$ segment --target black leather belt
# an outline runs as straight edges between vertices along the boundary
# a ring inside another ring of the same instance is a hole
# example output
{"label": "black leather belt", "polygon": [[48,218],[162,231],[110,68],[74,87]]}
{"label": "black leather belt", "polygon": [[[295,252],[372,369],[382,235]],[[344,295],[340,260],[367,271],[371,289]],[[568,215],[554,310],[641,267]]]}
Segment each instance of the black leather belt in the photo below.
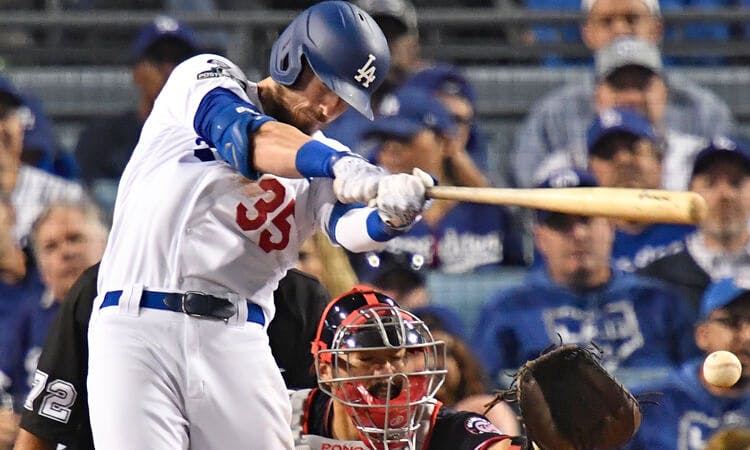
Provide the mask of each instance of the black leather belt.
{"label": "black leather belt", "polygon": [[[226,321],[237,313],[237,308],[232,302],[226,299],[194,291],[183,293],[168,293],[143,290],[139,304],[141,307],[181,312],[192,316],[218,319]],[[265,319],[262,309],[256,303],[247,302],[248,310],[247,321],[265,325]],[[100,308],[118,305],[123,291],[119,290],[107,292]]]}

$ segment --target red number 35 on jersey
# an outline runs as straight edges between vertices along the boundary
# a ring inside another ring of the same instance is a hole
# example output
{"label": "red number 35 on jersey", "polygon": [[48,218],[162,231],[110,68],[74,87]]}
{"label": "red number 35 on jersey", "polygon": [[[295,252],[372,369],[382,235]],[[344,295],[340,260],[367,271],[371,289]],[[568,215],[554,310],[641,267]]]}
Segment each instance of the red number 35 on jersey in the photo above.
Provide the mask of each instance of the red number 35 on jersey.
{"label": "red number 35 on jersey", "polygon": [[[242,203],[238,204],[236,210],[236,222],[243,231],[252,231],[261,229],[258,245],[268,254],[273,250],[284,250],[289,243],[291,228],[290,218],[294,216],[295,203],[293,199],[268,222],[268,216],[281,207],[285,199],[286,189],[276,178],[263,178],[258,184],[264,191],[273,193],[271,200],[259,199],[252,205],[258,214],[253,218],[248,218],[248,208]],[[273,242],[273,234],[269,229],[273,225],[280,233],[279,241]]]}

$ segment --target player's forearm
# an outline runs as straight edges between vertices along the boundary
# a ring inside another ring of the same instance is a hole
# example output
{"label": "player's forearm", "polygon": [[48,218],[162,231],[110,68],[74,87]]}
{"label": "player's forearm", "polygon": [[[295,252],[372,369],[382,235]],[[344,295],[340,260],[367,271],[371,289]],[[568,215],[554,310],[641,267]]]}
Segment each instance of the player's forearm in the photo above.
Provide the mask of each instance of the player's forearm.
{"label": "player's forearm", "polygon": [[297,153],[302,146],[313,139],[292,126],[278,122],[267,122],[260,127],[252,137],[253,157],[253,164],[256,171],[263,173],[268,173],[289,178],[298,178],[302,176],[296,166]]}
{"label": "player's forearm", "polygon": [[[336,193],[339,200],[349,203],[363,202],[372,199],[377,191],[367,194],[367,189],[362,188],[377,182],[384,172],[358,156],[348,151],[338,150],[303,133],[294,127],[274,121],[265,123],[256,130],[252,136],[253,170],[263,173],[269,173],[290,178],[335,178],[345,180]],[[359,188],[351,184],[364,186]]]}
{"label": "player's forearm", "polygon": [[16,441],[13,450],[56,450],[56,444],[42,439],[31,433],[21,428]]}
{"label": "player's forearm", "polygon": [[[371,208],[346,206],[338,204],[331,214],[328,229],[333,240],[346,249],[352,252],[358,253],[370,251],[379,251],[383,249],[385,242],[395,236],[389,234],[384,223],[378,218],[376,209]],[[363,228],[366,232],[362,233]]]}

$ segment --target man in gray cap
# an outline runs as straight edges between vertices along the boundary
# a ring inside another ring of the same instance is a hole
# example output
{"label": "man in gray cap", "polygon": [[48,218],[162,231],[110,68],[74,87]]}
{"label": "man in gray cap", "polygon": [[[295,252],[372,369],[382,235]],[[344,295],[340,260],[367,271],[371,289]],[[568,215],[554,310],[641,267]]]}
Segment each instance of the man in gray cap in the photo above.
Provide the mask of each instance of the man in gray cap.
{"label": "man in gray cap", "polygon": [[[600,112],[615,108],[623,108],[635,110],[646,118],[654,128],[663,151],[661,187],[674,190],[686,190],[694,156],[707,142],[701,137],[673,129],[668,120],[669,100],[673,94],[665,77],[660,52],[655,45],[646,40],[625,35],[616,39],[595,53],[595,67],[596,83],[593,94],[593,102],[589,99],[596,111]],[[555,149],[553,154],[546,157],[535,170],[534,179],[543,179],[551,168],[567,165],[586,167],[586,144],[577,138],[566,147]]]}
{"label": "man in gray cap", "polygon": [[[535,185],[534,172],[548,155],[559,150],[584,154],[586,130],[595,113],[594,97],[598,81],[592,72],[591,77],[582,77],[547,94],[532,107],[529,115],[517,130],[515,147],[511,156],[511,177],[518,186],[529,187]],[[581,31],[584,42],[592,51],[601,50],[618,37],[635,36],[657,46],[662,36],[662,26],[659,6],[657,0],[582,0],[582,8],[586,15]],[[733,121],[729,107],[714,94],[687,79],[666,72],[662,80],[669,89],[669,96],[662,99],[663,128],[711,139],[714,135],[730,133]]]}

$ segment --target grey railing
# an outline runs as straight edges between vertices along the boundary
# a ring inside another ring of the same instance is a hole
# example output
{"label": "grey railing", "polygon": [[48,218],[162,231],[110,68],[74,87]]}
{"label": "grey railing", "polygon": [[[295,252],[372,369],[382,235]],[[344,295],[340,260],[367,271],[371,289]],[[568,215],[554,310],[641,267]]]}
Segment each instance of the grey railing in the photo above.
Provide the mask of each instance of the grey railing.
{"label": "grey railing", "polygon": [[[500,62],[528,64],[551,54],[567,57],[585,57],[589,52],[581,43],[537,43],[523,39],[523,31],[537,25],[563,26],[579,24],[582,15],[576,11],[530,11],[510,9],[420,9],[418,13],[424,53],[426,57],[457,63],[496,64]],[[0,15],[0,33],[10,31],[29,33],[29,38],[22,44],[10,44],[8,40],[0,39],[0,55],[11,64],[20,65],[43,64],[126,64],[128,55],[126,46],[138,28],[150,21],[156,13],[140,11],[3,11]],[[269,46],[279,31],[297,12],[259,9],[250,11],[220,11],[214,14],[177,14],[178,18],[199,30],[225,33],[224,49],[228,56],[244,67],[261,67],[266,58]],[[664,42],[663,50],[666,56],[724,57],[733,58],[750,57],[750,40],[739,39],[726,42],[701,42],[677,40]],[[694,23],[721,23],[742,26],[750,23],[750,8],[665,12],[664,19],[668,26],[677,27]]]}

